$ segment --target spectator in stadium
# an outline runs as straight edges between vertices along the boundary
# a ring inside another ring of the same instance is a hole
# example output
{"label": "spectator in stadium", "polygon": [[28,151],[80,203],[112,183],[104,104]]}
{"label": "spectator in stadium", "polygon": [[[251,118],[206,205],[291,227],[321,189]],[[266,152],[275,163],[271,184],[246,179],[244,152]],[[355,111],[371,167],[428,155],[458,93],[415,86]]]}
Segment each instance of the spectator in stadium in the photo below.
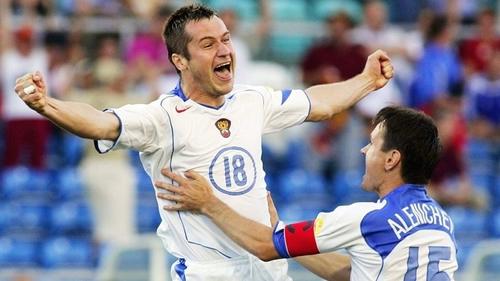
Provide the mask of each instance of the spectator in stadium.
{"label": "spectator in stadium", "polygon": [[485,71],[476,74],[471,77],[467,83],[465,93],[466,115],[469,125],[469,131],[472,137],[488,141],[500,142],[500,50],[496,50],[491,56],[487,63]]}
{"label": "spectator in stadium", "polygon": [[[362,183],[362,189],[377,193],[380,198],[376,203],[361,202],[339,207],[328,213],[319,213],[316,219],[286,225],[276,221],[273,228],[262,224],[241,215],[214,195],[212,188],[206,179],[194,171],[188,171],[182,176],[164,168],[161,172],[175,183],[158,182],[154,184],[161,190],[157,196],[163,200],[169,200],[173,203],[162,208],[168,211],[190,210],[206,215],[234,241],[261,259],[266,261],[283,258],[320,254],[299,259],[309,270],[328,280],[348,280],[350,267],[350,280],[454,280],[454,273],[458,269],[453,224],[447,213],[427,195],[425,187],[439,158],[441,146],[436,126],[431,118],[412,109],[397,107],[387,107],[378,112],[374,120],[375,127],[371,134],[370,143],[360,150],[365,156],[366,168]],[[339,258],[333,251],[345,249],[351,259]]]}
{"label": "spectator in stadium", "polygon": [[[364,61],[366,60],[366,50],[362,45],[351,43],[351,31],[354,26],[354,21],[346,11],[337,11],[326,18],[325,22],[326,38],[311,47],[302,59],[301,67],[302,79],[305,85],[311,85],[336,82],[351,78],[362,71]],[[345,111],[336,115],[332,118],[321,123],[314,132],[311,138],[311,147],[321,172],[328,181],[335,175],[337,169],[345,162],[342,158],[342,151],[338,149],[341,138],[345,137],[345,128],[348,124],[350,119],[350,111]]]}
{"label": "spectator in stadium", "polygon": [[[164,35],[170,58],[180,76],[179,84],[175,89],[149,104],[128,105],[102,112],[84,103],[67,102],[48,97],[44,81],[40,73],[28,73],[18,79],[15,89],[19,97],[32,109],[73,134],[95,140],[96,149],[103,153],[115,148],[129,148],[141,151],[141,160],[152,181],[165,180],[159,171],[166,166],[175,172],[193,169],[210,178],[220,197],[234,208],[259,222],[270,225],[261,155],[261,134],[278,131],[303,122],[324,120],[349,107],[372,91],[384,86],[393,75],[393,68],[389,58],[383,51],[378,50],[368,57],[363,72],[352,79],[338,83],[318,85],[302,90],[286,90],[276,91],[265,87],[234,85],[234,54],[229,31],[214,11],[200,5],[190,5],[178,9],[168,20],[165,26]],[[221,230],[203,216],[187,213],[171,213],[160,209],[161,223],[157,231],[168,252],[180,259],[172,265],[172,280],[201,279],[211,278],[215,280],[289,280],[286,261],[262,263],[226,237]],[[157,199],[160,207],[168,202]]]}
{"label": "spectator in stadium", "polygon": [[415,75],[413,79],[409,94],[409,106],[422,110],[432,116],[442,108],[446,108],[453,116],[451,119],[455,121],[452,125],[452,130],[453,136],[450,136],[454,144],[455,153],[462,153],[466,142],[466,127],[461,107],[462,105],[462,100],[464,80],[462,65],[453,47],[456,33],[456,24],[446,16],[438,15],[433,18],[427,31],[426,36],[426,42],[422,57],[417,61]]}
{"label": "spectator in stadium", "polygon": [[148,20],[148,24],[146,29],[138,32],[130,42],[126,48],[126,56],[128,79],[131,83],[136,93],[142,93],[146,96],[150,95],[151,90],[155,91],[159,97],[162,86],[170,86],[172,84],[175,86],[177,79],[174,67],[170,63],[168,59],[168,53],[164,45],[164,41],[161,35],[163,25],[167,18],[173,13],[173,9],[168,6],[159,6],[156,11]]}
{"label": "spectator in stadium", "polygon": [[474,188],[471,181],[465,159],[465,152],[460,141],[457,141],[455,132],[458,116],[452,109],[443,106],[434,110],[433,118],[439,131],[439,135],[443,148],[441,156],[431,178],[428,190],[431,197],[445,207],[458,205],[478,209],[485,209],[487,205],[485,194],[478,193]]}
{"label": "spectator in stadium", "polygon": [[[95,153],[95,149],[92,143],[87,143],[83,149],[82,158],[78,166],[81,175],[86,188],[86,194],[92,211],[94,224],[93,235],[95,241],[104,245],[130,242],[136,233],[135,223],[136,219],[135,213],[136,209],[136,178],[135,173],[127,150],[114,151],[105,157],[100,157]],[[104,34],[97,39],[98,55],[94,63],[81,63],[78,68],[75,87],[65,96],[66,100],[85,103],[97,108],[115,108],[128,104],[148,102],[153,99],[129,92],[130,80],[127,79],[127,73],[122,71],[125,67],[123,62],[119,60],[119,37],[115,34]],[[157,96],[152,91],[151,96]]]}
{"label": "spectator in stadium", "polygon": [[239,20],[237,12],[238,11],[228,8],[223,10],[218,13],[220,17],[223,21],[231,35],[231,39],[238,63],[236,67],[235,73],[239,73],[235,78],[235,83],[240,83],[245,84],[250,79],[246,76],[253,75],[247,71],[250,69],[251,59],[251,53],[250,48],[244,40],[240,35],[238,31],[239,25]]}
{"label": "spectator in stadium", "polygon": [[488,8],[479,12],[476,17],[476,27],[474,33],[473,31],[474,36],[464,39],[459,45],[459,51],[460,57],[464,65],[465,75],[470,76],[476,73],[481,72],[486,70],[488,62],[492,59],[494,53],[500,51],[500,38],[495,28],[495,21],[496,15],[494,10]]}
{"label": "spectator in stadium", "polygon": [[[466,116],[468,124],[468,130],[470,138],[478,140],[491,148],[489,159],[491,159],[489,173],[492,175],[498,175],[498,167],[500,167],[500,51],[496,50],[488,62],[486,67],[486,71],[473,75],[467,84],[465,92]],[[491,190],[495,190],[492,182],[490,186]]]}
{"label": "spectator in stadium", "polygon": [[423,110],[428,114],[432,114],[433,107],[444,103],[448,104],[454,97],[460,96],[463,84],[463,77],[462,66],[456,53],[453,48],[453,44],[455,37],[455,25],[446,16],[435,16],[432,20],[426,35],[426,41],[422,56],[416,63],[415,70],[415,74],[410,89],[409,106]]}
{"label": "spectator in stadium", "polygon": [[348,13],[341,11],[333,14],[326,18],[325,24],[327,37],[320,42],[312,46],[306,53],[302,60],[301,67],[303,78],[304,85],[314,85],[320,83],[330,83],[351,78],[361,72],[366,58],[366,50],[362,45],[351,43],[351,33],[354,23]]}
{"label": "spectator in stadium", "polygon": [[376,49],[383,49],[390,55],[396,69],[398,69],[395,79],[399,87],[403,90],[407,88],[413,72],[411,63],[413,59],[411,55],[409,43],[407,39],[407,35],[399,26],[393,25],[388,21],[387,7],[384,1],[378,0],[366,0],[363,6],[363,19],[361,24],[352,30],[352,38],[353,42],[365,46],[367,52],[371,52]]}
{"label": "spectator in stadium", "polygon": [[[2,71],[0,78],[2,87],[2,117],[5,123],[5,144],[6,148],[4,159],[4,167],[12,167],[18,165],[25,165],[30,167],[40,169],[46,166],[45,157],[47,152],[46,148],[52,129],[51,124],[41,116],[30,110],[17,98],[13,94],[13,89],[17,76],[23,73],[38,70],[45,74],[48,74],[48,60],[46,51],[37,40],[36,33],[33,26],[29,22],[15,28],[13,33],[5,36],[2,49],[0,53],[0,63]],[[2,23],[10,21],[10,16],[6,15],[7,17]],[[7,30],[9,25],[7,22]]]}

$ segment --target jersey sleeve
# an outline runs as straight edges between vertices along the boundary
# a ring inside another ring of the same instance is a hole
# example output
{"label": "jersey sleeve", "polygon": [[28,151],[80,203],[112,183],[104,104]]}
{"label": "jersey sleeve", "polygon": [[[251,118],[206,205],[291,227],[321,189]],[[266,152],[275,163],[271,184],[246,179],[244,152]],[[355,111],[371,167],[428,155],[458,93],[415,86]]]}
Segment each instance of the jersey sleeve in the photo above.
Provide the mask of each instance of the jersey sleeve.
{"label": "jersey sleeve", "polygon": [[167,140],[171,139],[171,132],[166,111],[161,107],[160,102],[156,101],[149,104],[140,104],[128,105],[115,109],[107,109],[106,111],[110,112],[116,115],[120,123],[120,134],[116,141],[96,140],[94,142],[96,150],[100,153],[105,153],[113,149],[133,149],[142,152],[152,152],[158,148],[162,140]]}
{"label": "jersey sleeve", "polygon": [[275,229],[273,236],[273,240],[276,250],[281,257],[285,258],[323,253],[335,251],[347,248],[357,243],[359,239],[363,239],[361,234],[360,227],[361,221],[368,209],[370,211],[374,208],[363,208],[357,204],[346,206],[340,206],[333,211],[328,213],[319,213],[315,220],[295,223],[280,227],[280,223]]}
{"label": "jersey sleeve", "polygon": [[302,90],[274,90],[270,88],[265,88],[262,92],[264,103],[264,116],[263,133],[272,133],[297,124],[303,123],[309,114],[311,105],[306,93]]}

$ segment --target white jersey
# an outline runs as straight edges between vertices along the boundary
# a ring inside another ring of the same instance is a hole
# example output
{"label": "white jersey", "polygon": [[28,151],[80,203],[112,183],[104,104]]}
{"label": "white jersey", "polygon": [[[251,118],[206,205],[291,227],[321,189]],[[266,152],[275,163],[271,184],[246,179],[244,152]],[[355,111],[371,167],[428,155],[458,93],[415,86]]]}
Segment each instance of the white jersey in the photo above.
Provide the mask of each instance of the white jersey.
{"label": "white jersey", "polygon": [[394,190],[376,203],[363,202],[345,206],[341,206],[329,213],[320,213],[314,221],[286,225],[282,232],[279,228],[275,233],[275,247],[282,257],[296,256],[322,253],[345,249],[351,257],[351,281],[373,281],[377,280],[392,281],[437,280],[449,281],[454,280],[454,273],[457,269],[456,248],[453,230],[453,224],[449,216],[426,194],[425,187],[420,185],[404,185]]}
{"label": "white jersey", "polygon": [[[98,141],[96,147],[101,153],[112,148],[131,148],[139,151],[143,166],[153,181],[167,179],[159,172],[163,168],[168,168],[172,171],[180,173],[190,170],[198,172],[209,180],[216,196],[238,212],[248,218],[269,226],[270,222],[266,197],[267,193],[261,154],[261,139],[263,134],[278,131],[290,126],[302,123],[309,114],[310,103],[304,90],[287,90],[277,91],[264,87],[236,85],[231,93],[226,95],[224,104],[218,109],[199,104],[187,98],[179,86],[170,93],[149,104],[143,105],[128,105],[112,110],[121,121],[121,133],[115,144],[104,141]],[[166,212],[161,208],[169,202],[158,199],[159,210],[162,220],[157,232],[168,251],[177,257],[192,261],[211,261],[215,259],[236,257],[249,254],[226,236],[210,219],[205,216],[188,212]]]}

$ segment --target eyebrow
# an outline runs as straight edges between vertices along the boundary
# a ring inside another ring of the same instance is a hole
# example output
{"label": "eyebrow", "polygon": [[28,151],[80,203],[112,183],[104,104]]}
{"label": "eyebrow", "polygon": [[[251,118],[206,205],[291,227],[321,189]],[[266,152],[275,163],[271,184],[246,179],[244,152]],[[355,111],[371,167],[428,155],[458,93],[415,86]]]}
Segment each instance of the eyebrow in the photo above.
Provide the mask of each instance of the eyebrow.
{"label": "eyebrow", "polygon": [[[216,38],[213,36],[205,36],[198,40],[198,42],[202,42],[204,40],[213,40]],[[229,35],[230,33],[231,32],[227,31],[221,36],[223,37]]]}

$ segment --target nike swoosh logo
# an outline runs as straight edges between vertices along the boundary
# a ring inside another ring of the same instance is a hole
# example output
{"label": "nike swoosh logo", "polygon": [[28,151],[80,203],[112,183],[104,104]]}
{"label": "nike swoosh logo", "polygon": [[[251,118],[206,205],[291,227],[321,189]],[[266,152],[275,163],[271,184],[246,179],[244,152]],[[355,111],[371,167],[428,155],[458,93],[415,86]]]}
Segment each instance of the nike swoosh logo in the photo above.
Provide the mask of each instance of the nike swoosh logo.
{"label": "nike swoosh logo", "polygon": [[179,109],[176,105],[175,109],[177,113],[181,113],[189,109],[191,106],[190,106],[183,108]]}

